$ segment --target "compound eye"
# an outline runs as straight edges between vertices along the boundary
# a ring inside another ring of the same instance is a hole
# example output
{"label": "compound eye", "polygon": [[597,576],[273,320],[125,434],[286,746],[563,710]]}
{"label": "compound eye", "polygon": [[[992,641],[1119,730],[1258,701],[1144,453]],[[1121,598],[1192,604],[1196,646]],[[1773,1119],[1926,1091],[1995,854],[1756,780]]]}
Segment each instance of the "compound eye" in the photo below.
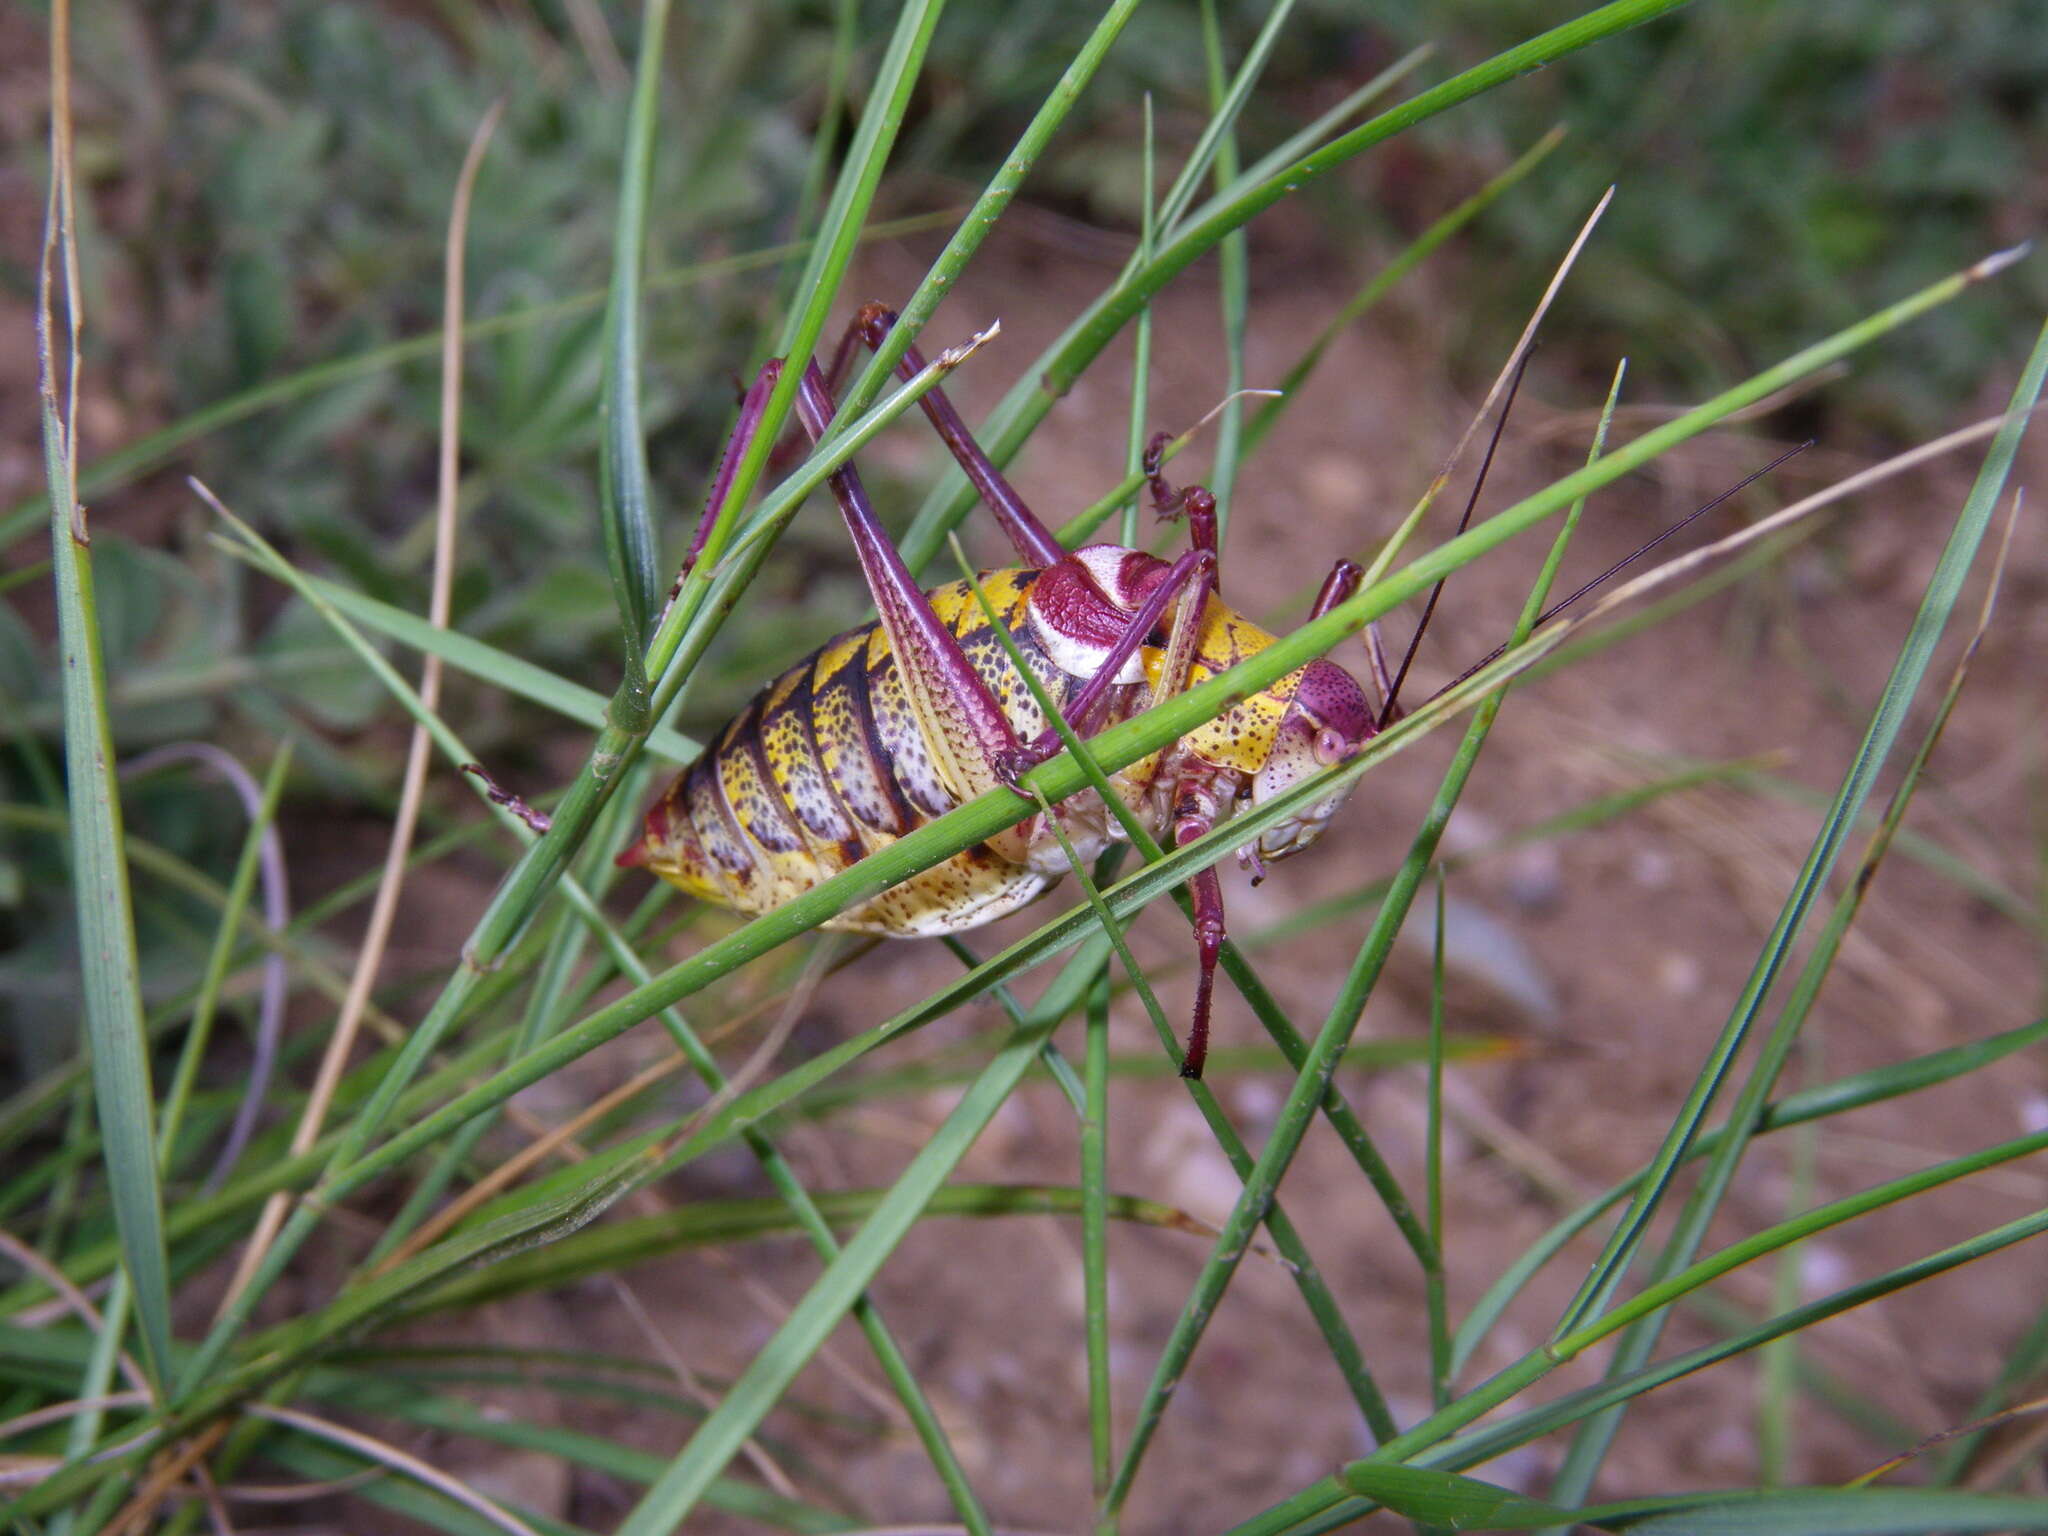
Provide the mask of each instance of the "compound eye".
{"label": "compound eye", "polygon": [[1318,731],[1312,750],[1317,761],[1324,765],[1331,765],[1344,760],[1349,754],[1349,743],[1341,732],[1325,726]]}

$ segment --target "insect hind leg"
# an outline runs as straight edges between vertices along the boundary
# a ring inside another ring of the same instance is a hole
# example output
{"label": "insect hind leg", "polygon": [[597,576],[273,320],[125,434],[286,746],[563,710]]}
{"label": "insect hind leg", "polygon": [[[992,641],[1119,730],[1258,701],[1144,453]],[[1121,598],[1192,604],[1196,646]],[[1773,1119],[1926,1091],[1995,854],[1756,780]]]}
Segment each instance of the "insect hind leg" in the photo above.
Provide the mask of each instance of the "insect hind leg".
{"label": "insect hind leg", "polygon": [[[932,388],[919,402],[929,420],[1026,565],[1042,568],[1055,563],[1067,553],[981,447],[942,388]],[[861,308],[843,334],[824,379],[825,388],[835,399],[850,365],[855,348],[861,345],[877,351],[898,322],[898,313],[880,302],[870,302]],[[913,346],[906,348],[895,369],[900,378],[911,379],[926,366],[925,357]]]}
{"label": "insect hind leg", "polygon": [[781,359],[772,359],[761,369],[754,382],[742,395],[738,422],[722,456],[719,469],[689,548],[669,596],[670,603],[699,559],[713,529],[722,515],[738,468],[760,426],[769,397],[779,377],[782,364]]}

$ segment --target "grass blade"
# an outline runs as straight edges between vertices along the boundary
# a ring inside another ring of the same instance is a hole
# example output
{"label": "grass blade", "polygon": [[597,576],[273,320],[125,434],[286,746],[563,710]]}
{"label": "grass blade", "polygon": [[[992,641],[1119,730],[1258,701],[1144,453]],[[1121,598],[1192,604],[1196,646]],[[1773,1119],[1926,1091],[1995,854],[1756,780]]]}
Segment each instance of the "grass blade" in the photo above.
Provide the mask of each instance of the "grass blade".
{"label": "grass blade", "polygon": [[844,1315],[1038,1056],[1039,1047],[1093,983],[1109,947],[1105,939],[1090,939],[1065,970],[918,1154],[859,1232],[853,1236],[673,1462],[619,1527],[618,1536],[667,1536],[676,1529]]}
{"label": "grass blade", "polygon": [[618,703],[621,724],[631,730],[641,726],[647,706],[644,652],[660,585],[640,394],[642,279],[669,0],[645,0],[621,180],[610,289],[605,322],[605,353],[601,408],[604,431],[600,464],[600,523],[622,631],[624,676]]}
{"label": "grass blade", "polygon": [[[72,873],[91,1071],[122,1254],[141,1333],[146,1370],[160,1388],[170,1364],[170,1291],[149,1057],[125,857],[122,819],[85,508],[76,499],[76,395],[81,321],[71,135],[69,5],[58,0],[51,20],[51,178],[38,287],[37,346],[44,453],[59,635]],[[55,312],[60,268],[67,331],[61,399]]]}

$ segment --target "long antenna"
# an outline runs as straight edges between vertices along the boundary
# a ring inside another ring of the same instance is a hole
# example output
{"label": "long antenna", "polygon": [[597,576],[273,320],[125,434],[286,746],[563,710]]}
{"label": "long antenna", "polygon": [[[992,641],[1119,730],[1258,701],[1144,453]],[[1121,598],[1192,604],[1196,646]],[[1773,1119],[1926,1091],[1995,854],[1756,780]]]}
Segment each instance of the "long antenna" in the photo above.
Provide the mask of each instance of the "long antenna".
{"label": "long antenna", "polygon": [[[1701,517],[1718,508],[1748,487],[1816,444],[1814,439],[1809,439],[1784,452],[1661,532],[1569,595],[1541,612],[1531,625],[1532,629],[1551,619],[1588,595]],[[1509,647],[1504,642],[1453,678],[1438,694],[1458,685],[1503,655]]]}
{"label": "long antenna", "polygon": [[[1517,362],[1476,478],[1458,523],[1454,537],[1468,528],[1501,440],[1507,420],[1534,349],[1533,345],[1524,349]],[[1438,580],[1432,589],[1420,619],[1387,692],[1375,729],[1385,729],[1397,716],[1399,695],[1448,579],[1448,575]]]}

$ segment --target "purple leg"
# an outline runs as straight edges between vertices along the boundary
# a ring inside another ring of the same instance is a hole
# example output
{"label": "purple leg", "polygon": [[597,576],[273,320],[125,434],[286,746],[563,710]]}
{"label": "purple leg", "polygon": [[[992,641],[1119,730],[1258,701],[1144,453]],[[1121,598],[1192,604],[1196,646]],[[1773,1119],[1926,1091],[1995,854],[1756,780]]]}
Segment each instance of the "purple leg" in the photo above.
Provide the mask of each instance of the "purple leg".
{"label": "purple leg", "polygon": [[[1200,1079],[1206,1058],[1216,964],[1226,933],[1224,905],[1220,883],[1213,865],[1192,876],[1189,882],[1194,908],[1193,923],[1198,952],[1197,990],[1188,1043],[1181,1070],[1182,1077]],[[1174,841],[1177,848],[1205,834],[1214,827],[1214,807],[1200,791],[1184,794],[1175,814]]]}
{"label": "purple leg", "polygon": [[[1020,743],[985,681],[966,659],[954,634],[940,621],[880,523],[856,470],[849,464],[832,473],[829,482],[852,539],[883,626],[898,659],[899,671],[935,756],[953,772],[948,776],[971,794],[993,786],[998,767],[1015,753]],[[806,431],[814,441],[823,436],[836,408],[815,361],[804,370],[797,410]]]}
{"label": "purple leg", "polygon": [[1394,692],[1395,684],[1389,667],[1380,624],[1376,620],[1367,627],[1365,637],[1370,667],[1381,701],[1375,724],[1376,729],[1382,728],[1403,717],[1404,712],[1396,701]]}
{"label": "purple leg", "polygon": [[[1041,569],[1062,559],[1066,552],[981,448],[941,388],[933,388],[919,402],[938,433],[1027,566]],[[881,303],[868,303],[857,313],[840,342],[824,385],[835,397],[857,344],[877,349],[898,321],[897,313]],[[926,367],[926,359],[912,346],[897,365],[897,374],[907,380]]]}
{"label": "purple leg", "polygon": [[1172,434],[1159,432],[1150,440],[1143,459],[1156,514],[1163,520],[1174,521],[1185,515],[1188,519],[1191,540],[1195,546],[1217,552],[1217,517],[1214,496],[1202,486],[1194,484],[1176,491],[1161,473],[1164,447],[1172,440]]}
{"label": "purple leg", "polygon": [[[1363,573],[1361,567],[1346,558],[1336,562],[1317,595],[1310,614],[1311,620],[1322,616],[1357,592]],[[1392,682],[1379,623],[1375,621],[1367,626],[1365,639],[1371,671],[1381,699],[1381,713],[1385,710],[1384,701],[1391,696]]]}
{"label": "purple leg", "polygon": [[1310,614],[1311,619],[1318,618],[1356,593],[1363,574],[1362,569],[1358,564],[1347,559],[1341,559],[1336,562],[1317,595]]}
{"label": "purple leg", "polygon": [[782,360],[774,359],[765,364],[754,383],[742,396],[738,423],[725,449],[713,487],[670,596],[670,602],[695,565],[724,508],[738,466],[757,431],[769,396],[779,376]]}

